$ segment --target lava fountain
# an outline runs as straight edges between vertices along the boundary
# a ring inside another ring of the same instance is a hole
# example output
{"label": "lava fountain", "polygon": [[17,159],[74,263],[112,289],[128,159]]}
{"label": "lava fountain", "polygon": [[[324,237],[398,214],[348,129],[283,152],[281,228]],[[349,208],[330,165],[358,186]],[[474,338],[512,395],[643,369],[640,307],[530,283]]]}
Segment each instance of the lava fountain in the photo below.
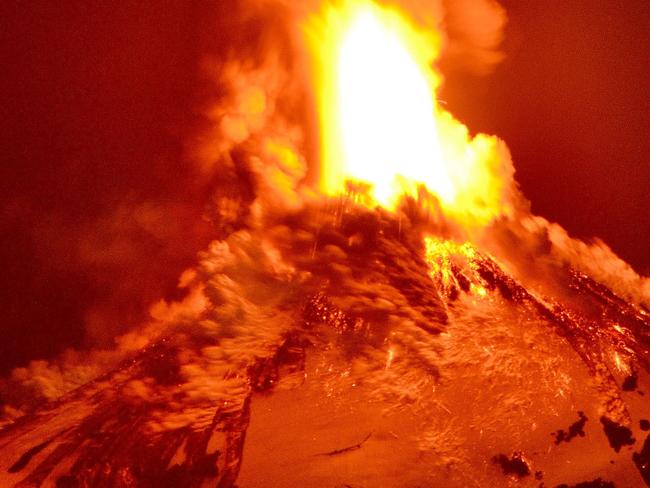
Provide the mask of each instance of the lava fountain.
{"label": "lava fountain", "polygon": [[471,138],[466,127],[441,107],[435,96],[442,78],[433,68],[439,54],[441,41],[437,33],[417,27],[405,12],[366,1],[351,1],[327,6],[306,21],[304,28],[314,61],[315,87],[321,130],[321,188],[331,195],[344,190],[346,180],[369,185],[374,202],[393,209],[402,195],[418,196],[418,187],[424,186],[437,197],[444,210],[455,218],[469,224],[485,224],[495,217],[511,213],[512,206],[509,200],[508,175],[501,174],[501,160],[510,158],[506,148],[497,138],[483,135]]}

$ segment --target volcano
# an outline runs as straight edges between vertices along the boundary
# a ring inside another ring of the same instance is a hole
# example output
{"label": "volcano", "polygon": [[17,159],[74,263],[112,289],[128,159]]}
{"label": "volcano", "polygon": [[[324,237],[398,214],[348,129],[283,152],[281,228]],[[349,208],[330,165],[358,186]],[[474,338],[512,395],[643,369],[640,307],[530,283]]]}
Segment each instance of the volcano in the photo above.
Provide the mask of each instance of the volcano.
{"label": "volcano", "polygon": [[[196,313],[174,317],[160,337],[100,377],[6,426],[1,434],[2,486],[443,486],[553,486],[602,479],[620,486],[639,486],[647,476],[648,442],[641,446],[650,411],[647,400],[650,335],[647,312],[624,301],[585,274],[566,267],[567,296],[537,296],[508,274],[496,260],[473,246],[420,234],[427,226],[404,213],[401,218],[344,201],[327,209],[309,209],[256,235],[255,230],[238,230],[203,254],[195,282],[210,303]],[[296,257],[291,269],[277,263],[280,253]]]}
{"label": "volcano", "polygon": [[[321,127],[321,181],[315,185],[306,178],[305,155],[288,125],[287,106],[283,106],[277,64],[242,76],[232,107],[218,111],[220,142],[228,140],[217,159],[220,178],[209,209],[215,239],[180,280],[179,300],[152,305],[151,321],[116,339],[114,349],[71,354],[50,365],[38,363],[14,372],[4,385],[14,399],[5,405],[0,441],[0,487],[348,487],[636,487],[650,484],[650,318],[646,282],[603,245],[572,240],[562,229],[532,214],[516,187],[507,148],[494,136],[473,135],[437,104],[434,94],[440,77],[426,71],[441,39],[411,25],[407,14],[363,1],[350,1],[342,11],[332,5],[302,20]],[[385,120],[373,110],[376,86],[390,102]],[[63,393],[33,393],[56,378]]]}

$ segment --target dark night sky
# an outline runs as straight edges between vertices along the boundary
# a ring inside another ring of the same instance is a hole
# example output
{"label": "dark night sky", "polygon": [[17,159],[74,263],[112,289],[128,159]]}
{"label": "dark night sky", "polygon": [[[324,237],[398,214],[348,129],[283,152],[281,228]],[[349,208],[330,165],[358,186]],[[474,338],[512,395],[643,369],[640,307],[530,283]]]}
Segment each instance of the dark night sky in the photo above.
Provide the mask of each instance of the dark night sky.
{"label": "dark night sky", "polygon": [[[83,332],[88,309],[113,308],[123,321],[138,321],[146,303],[172,290],[179,272],[190,264],[208,236],[200,217],[204,197],[189,173],[182,147],[196,120],[198,65],[206,37],[223,35],[208,26],[228,9],[222,4],[182,1],[158,2],[68,2],[2,2],[0,9],[1,70],[0,87],[2,166],[0,170],[0,267],[3,271],[0,286],[0,372],[33,358],[50,357],[68,346],[89,343]],[[518,180],[537,213],[559,222],[576,236],[600,236],[640,271],[650,272],[649,231],[650,75],[650,2],[600,0],[530,1],[504,1],[510,20],[505,48],[509,57],[489,79],[450,72],[443,97],[451,110],[473,130],[494,133],[505,139],[513,152]],[[123,223],[145,202],[172,218],[160,233]],[[102,249],[98,256],[80,253],[79,242]],[[119,206],[125,209],[119,218],[114,215]]]}

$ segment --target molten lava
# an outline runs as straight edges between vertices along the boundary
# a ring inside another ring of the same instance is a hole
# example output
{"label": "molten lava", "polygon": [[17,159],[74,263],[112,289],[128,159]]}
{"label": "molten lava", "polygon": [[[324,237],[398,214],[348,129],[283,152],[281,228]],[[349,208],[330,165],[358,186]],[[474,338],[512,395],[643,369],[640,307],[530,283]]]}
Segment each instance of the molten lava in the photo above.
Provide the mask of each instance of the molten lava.
{"label": "molten lava", "polygon": [[305,29],[314,58],[315,85],[321,129],[321,187],[326,193],[335,194],[343,191],[348,180],[366,183],[375,202],[393,209],[402,194],[417,196],[419,187],[424,186],[437,197],[445,212],[468,224],[484,224],[493,218],[510,212],[507,188],[508,175],[500,174],[500,161],[509,157],[504,145],[495,137],[481,135],[471,138],[466,127],[437,104],[435,94],[442,77],[431,69],[438,56],[440,40],[435,34],[416,28],[404,13],[379,6],[366,0],[351,0],[338,7],[328,6],[319,14],[308,19]]}

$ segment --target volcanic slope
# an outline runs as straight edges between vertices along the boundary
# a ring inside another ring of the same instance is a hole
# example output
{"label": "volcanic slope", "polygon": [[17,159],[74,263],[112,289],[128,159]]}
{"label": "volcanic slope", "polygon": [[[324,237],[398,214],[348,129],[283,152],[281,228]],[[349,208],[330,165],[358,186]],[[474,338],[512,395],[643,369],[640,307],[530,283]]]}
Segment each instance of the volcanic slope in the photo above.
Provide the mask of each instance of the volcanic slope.
{"label": "volcanic slope", "polygon": [[312,208],[237,230],[202,253],[188,289],[194,304],[142,330],[148,342],[138,350],[125,354],[89,383],[14,420],[0,432],[0,486],[146,486],[288,487],[553,486],[593,482],[592,486],[642,486],[649,476],[641,421],[650,418],[648,379],[650,328],[647,311],[622,300],[604,286],[572,268],[566,267],[567,293],[550,296],[526,288],[487,253],[468,243],[452,239],[449,231],[409,215],[334,203],[326,208]]}

